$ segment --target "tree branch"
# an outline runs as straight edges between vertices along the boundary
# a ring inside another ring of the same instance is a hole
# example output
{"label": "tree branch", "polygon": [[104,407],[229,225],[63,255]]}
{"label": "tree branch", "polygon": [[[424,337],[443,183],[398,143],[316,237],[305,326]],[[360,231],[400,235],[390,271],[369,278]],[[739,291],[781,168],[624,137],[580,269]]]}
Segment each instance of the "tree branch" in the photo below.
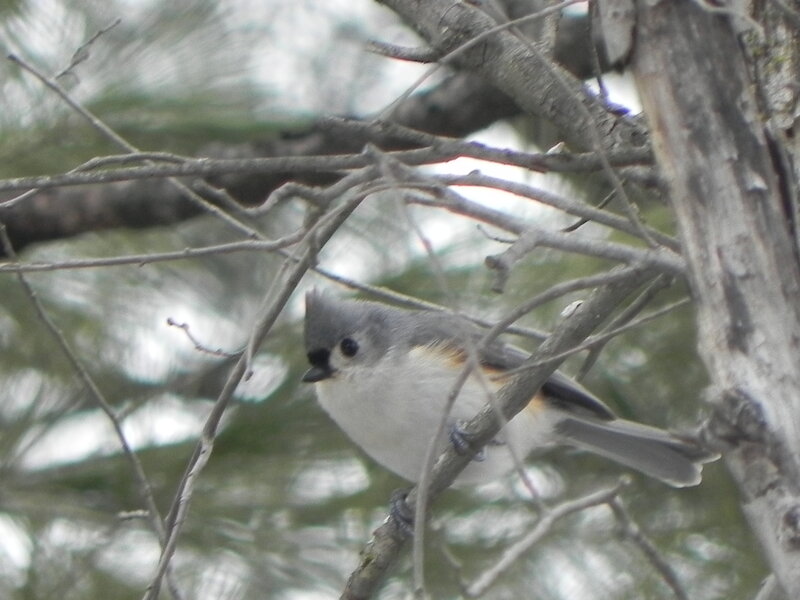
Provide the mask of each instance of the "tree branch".
{"label": "tree branch", "polygon": [[618,497],[623,484],[619,483],[615,486],[605,489],[601,489],[576,499],[560,503],[544,512],[534,528],[519,540],[505,550],[497,562],[483,572],[465,587],[465,595],[470,598],[477,598],[483,595],[496,580],[500,577],[539,541],[549,533],[557,522],[569,515],[599,505],[608,504]]}
{"label": "tree branch", "polygon": [[[642,126],[630,118],[613,114],[599,98],[589,93],[575,77],[539,52],[534,52],[524,40],[512,32],[504,30],[488,37],[476,47],[460,54],[452,61],[459,69],[478,74],[510,97],[524,110],[553,124],[567,143],[579,150],[596,150],[586,135],[587,130],[596,128],[604,150],[647,146],[647,132]],[[429,45],[445,55],[492,29],[496,24],[490,16],[466,2],[453,2],[449,0],[431,0],[424,2],[412,0],[379,0],[385,5],[397,13],[427,41]]]}

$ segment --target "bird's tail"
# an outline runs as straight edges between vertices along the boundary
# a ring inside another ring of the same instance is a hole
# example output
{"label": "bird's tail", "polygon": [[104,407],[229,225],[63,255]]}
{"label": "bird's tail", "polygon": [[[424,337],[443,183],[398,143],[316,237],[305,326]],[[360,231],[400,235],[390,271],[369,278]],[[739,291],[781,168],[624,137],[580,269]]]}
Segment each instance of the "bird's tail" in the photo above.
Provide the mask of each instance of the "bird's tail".
{"label": "bird's tail", "polygon": [[704,448],[694,441],[660,429],[620,419],[605,421],[588,420],[570,416],[560,421],[557,426],[557,431],[564,442],[600,455],[676,487],[694,486],[700,483],[703,464],[717,459],[719,455]]}

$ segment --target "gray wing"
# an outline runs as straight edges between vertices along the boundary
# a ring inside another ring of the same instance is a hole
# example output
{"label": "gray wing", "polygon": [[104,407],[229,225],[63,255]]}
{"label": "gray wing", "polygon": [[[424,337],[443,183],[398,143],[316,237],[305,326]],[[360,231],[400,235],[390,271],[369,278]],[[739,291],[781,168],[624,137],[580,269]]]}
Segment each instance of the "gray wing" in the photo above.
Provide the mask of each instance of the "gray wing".
{"label": "gray wing", "polygon": [[[716,459],[718,455],[700,446],[696,441],[655,428],[617,418],[606,405],[578,383],[557,370],[543,384],[540,397],[562,412],[555,429],[561,442],[593,452],[678,487],[695,485],[700,483],[702,464]],[[462,350],[470,340],[477,345],[483,336],[479,328],[451,315],[430,313],[424,318],[415,317],[404,325],[414,333],[409,338],[416,344],[446,343]],[[482,364],[501,371],[517,368],[528,358],[528,352],[498,341],[479,351]]]}
{"label": "gray wing", "polygon": [[[436,343],[452,343],[455,347],[462,348],[468,343],[479,344],[485,332],[473,324],[454,315],[423,311],[416,313],[414,320],[414,333],[411,338],[412,345],[424,345]],[[606,420],[611,420],[617,418],[608,406],[577,382],[557,370],[550,376],[541,389],[546,400],[564,411]],[[479,351],[480,362],[486,366],[501,370],[509,370],[521,366],[529,356],[528,352],[500,341],[496,341]]]}

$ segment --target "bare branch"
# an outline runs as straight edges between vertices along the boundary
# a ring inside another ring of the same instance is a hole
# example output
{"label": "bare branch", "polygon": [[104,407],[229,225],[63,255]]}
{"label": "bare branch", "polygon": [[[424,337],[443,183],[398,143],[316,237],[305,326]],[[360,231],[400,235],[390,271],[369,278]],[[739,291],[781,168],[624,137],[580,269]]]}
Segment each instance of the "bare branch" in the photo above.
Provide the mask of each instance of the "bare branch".
{"label": "bare branch", "polygon": [[464,589],[465,595],[471,598],[476,598],[481,596],[512,566],[537,543],[549,533],[558,521],[574,513],[593,507],[613,502],[620,492],[624,484],[623,480],[612,487],[596,491],[579,498],[561,503],[542,513],[534,528],[514,544],[505,549],[498,561],[475,578]]}
{"label": "bare branch", "polygon": [[[681,276],[684,270],[684,265],[682,260],[671,253],[658,250],[637,250],[630,246],[616,243],[582,239],[536,227],[530,227],[521,235],[521,246],[517,253],[528,253],[539,246],[552,248],[601,258],[605,258],[631,265],[647,265],[659,271]],[[503,268],[507,269],[512,266],[503,255],[487,256],[486,263],[492,268]]]}
{"label": "bare branch", "polygon": [[166,321],[167,325],[171,327],[175,327],[183,331],[186,336],[191,342],[196,350],[213,356],[225,358],[234,358],[242,352],[235,352],[233,353],[224,351],[221,349],[212,350],[203,344],[192,334],[191,329],[188,323],[178,323],[170,317]]}
{"label": "bare branch", "polygon": [[[683,273],[684,267],[682,259],[671,252],[663,249],[653,250],[640,250],[628,245],[611,242],[583,239],[560,232],[549,231],[529,225],[507,214],[469,200],[448,189],[440,189],[436,200],[418,195],[409,197],[408,202],[434,207],[439,207],[523,236],[527,236],[526,251],[532,251],[536,245],[617,261],[632,265],[647,265],[661,272],[679,275]],[[492,268],[512,265],[503,265],[502,255],[486,257]]]}
{"label": "bare branch", "polygon": [[[632,225],[629,220],[607,211],[592,206],[584,202],[567,198],[550,191],[534,187],[521,182],[516,182],[475,172],[465,175],[449,175],[433,176],[434,179],[446,185],[479,186],[502,190],[519,196],[529,198],[546,205],[551,206],[569,214],[616,229],[637,237],[642,238],[642,230]],[[677,252],[680,247],[677,240],[656,230],[643,226],[646,231],[648,237],[658,244]]]}
{"label": "bare branch", "polygon": [[[646,146],[647,135],[643,127],[628,118],[610,113],[600,99],[588,92],[581,83],[555,63],[535,52],[517,35],[507,30],[519,23],[496,24],[489,15],[465,2],[454,3],[449,0],[432,0],[422,3],[405,0],[382,0],[381,3],[392,9],[413,27],[433,47],[445,54],[458,50],[458,54],[448,62],[461,69],[480,74],[513,99],[522,109],[551,121],[571,146],[583,150],[596,150],[586,136],[587,129],[596,126],[604,149],[635,146]],[[516,66],[512,69],[508,68],[509,63]]]}
{"label": "bare branch", "polygon": [[[586,218],[582,218],[577,222],[564,228],[563,231],[567,233],[574,231],[576,231],[584,225],[590,222],[590,220]],[[615,191],[612,191],[607,194],[595,208],[603,210],[610,202],[613,198]]]}
{"label": "bare branch", "polygon": [[436,62],[440,56],[431,47],[406,47],[375,40],[370,40],[366,45],[367,51],[387,57],[405,61],[421,63],[426,64]]}
{"label": "bare branch", "polygon": [[[137,455],[129,443],[123,431],[122,422],[107,399],[74,350],[64,334],[50,317],[23,273],[17,272],[17,279],[28,297],[38,317],[63,353],[77,376],[111,424],[122,449],[123,454],[130,464],[136,480],[138,490],[147,509],[148,520],[163,547],[166,542],[166,532],[163,519],[156,503],[151,484]],[[13,260],[18,260],[15,251],[6,233],[5,226],[0,223],[0,242],[6,255]],[[170,591],[177,600],[183,596],[169,572],[168,577]]]}
{"label": "bare branch", "polygon": [[[573,153],[569,152],[554,152],[534,153],[504,148],[495,148],[482,143],[428,133],[386,120],[365,121],[335,117],[328,117],[320,122],[321,126],[327,126],[350,131],[382,147],[386,145],[387,138],[406,142],[415,146],[435,148],[439,151],[501,164],[506,164],[543,172],[590,172],[602,170],[601,160],[596,152]],[[626,148],[609,151],[606,157],[612,166],[652,165],[652,155],[647,148]]]}
{"label": "bare branch", "polygon": [[[54,79],[46,76],[24,60],[14,55],[9,55],[9,59],[33,75],[46,86],[57,94],[69,106],[105,137],[124,150],[130,153],[137,153],[141,151],[117,133],[75,99]],[[230,215],[201,196],[184,183],[170,177],[170,183],[186,198],[200,207],[208,213],[218,218],[229,225],[255,239],[260,237],[260,233]],[[197,182],[196,185],[206,188],[211,195],[218,195],[218,191],[204,182]],[[32,186],[37,189],[42,189],[41,186]]]}
{"label": "bare branch", "polygon": [[[144,596],[144,600],[155,600],[158,596],[162,578],[167,571],[177,546],[178,539],[187,515],[197,479],[207,463],[213,450],[214,442],[221,419],[229,404],[236,388],[248,371],[250,351],[242,355],[234,366],[204,425],[201,437],[175,494],[169,511],[167,536],[155,574]],[[302,277],[313,263],[317,251],[325,245],[363,199],[364,195],[355,195],[330,210],[334,217],[323,222],[322,226],[310,228],[301,244],[304,250],[284,262],[282,278],[277,276],[270,292],[265,296],[262,311],[255,324],[248,348],[253,349],[260,346]]]}
{"label": "bare branch", "polygon": [[240,252],[257,252],[272,251],[290,246],[300,241],[305,233],[302,229],[282,238],[270,241],[249,240],[204,247],[186,248],[180,251],[110,257],[81,259],[48,263],[12,263],[0,264],[0,272],[14,272],[18,273],[33,272],[41,272],[72,269],[81,269],[125,265],[142,265],[159,262],[190,259],[201,257]]}
{"label": "bare branch", "polygon": [[[636,299],[611,321],[607,328],[608,330],[615,331],[626,324],[631,322],[661,291],[673,283],[673,278],[663,274],[647,286],[640,296]],[[576,378],[580,380],[586,375],[595,363],[603,349],[605,345],[605,341],[596,344],[592,347]],[[614,338],[608,338],[609,341]]]}
{"label": "bare branch", "polygon": [[623,535],[630,540],[637,546],[648,561],[672,590],[677,600],[688,600],[689,598],[674,570],[629,514],[618,497],[610,498],[608,503],[622,529]]}
{"label": "bare branch", "polygon": [[494,324],[487,336],[490,340],[508,330],[511,325],[523,316],[540,306],[564,295],[578,290],[597,287],[625,280],[633,275],[637,270],[632,267],[616,269],[611,271],[558,283],[550,287],[545,291],[531,298],[505,315],[501,320]]}
{"label": "bare branch", "polygon": [[[359,169],[369,165],[371,161],[362,154],[357,154],[239,159],[197,159],[189,160],[179,165],[156,165],[108,170],[86,173],[80,172],[42,176],[25,177],[0,180],[0,191],[26,190],[31,188],[44,189],[59,187],[159,178],[258,173],[283,173],[315,171],[335,171]],[[428,164],[458,158],[455,155],[435,152],[429,149],[402,151],[390,153],[400,161],[409,164]]]}
{"label": "bare branch", "polygon": [[[637,231],[639,236],[646,241],[651,248],[658,246],[639,219],[638,210],[632,203],[618,174],[612,167],[607,157],[605,144],[600,129],[589,108],[585,102],[579,102],[575,104],[576,112],[584,118],[587,125],[586,130],[586,139],[584,143],[589,142],[598,155],[604,173],[611,184],[621,202],[631,224]],[[520,33],[518,29],[511,29],[533,56],[537,57],[540,63],[546,66],[548,72],[564,94],[568,97],[576,98],[573,95],[574,89],[567,73],[550,64],[543,52]],[[492,4],[485,3],[478,6],[485,11],[496,21],[507,21],[506,17],[495,10],[486,11],[487,8],[494,8]],[[616,107],[610,105],[606,96],[601,94],[601,100],[607,110],[614,113]],[[601,92],[603,90],[601,81]]]}
{"label": "bare branch", "polygon": [[667,314],[672,311],[689,304],[690,300],[687,298],[671,303],[645,316],[615,328],[588,337],[585,342],[574,346],[570,349],[539,362],[532,362],[528,365],[520,367],[504,372],[501,377],[504,378],[511,374],[517,373],[530,368],[542,366],[554,360],[562,361],[585,350],[590,350],[599,345],[602,346],[612,339],[630,330],[641,326],[649,322]]}
{"label": "bare branch", "polygon": [[95,42],[101,37],[119,25],[123,21],[119,18],[117,18],[107,26],[99,30],[75,50],[68,65],[60,72],[56,75],[56,79],[66,76],[77,66],[83,62],[88,58],[90,49]]}

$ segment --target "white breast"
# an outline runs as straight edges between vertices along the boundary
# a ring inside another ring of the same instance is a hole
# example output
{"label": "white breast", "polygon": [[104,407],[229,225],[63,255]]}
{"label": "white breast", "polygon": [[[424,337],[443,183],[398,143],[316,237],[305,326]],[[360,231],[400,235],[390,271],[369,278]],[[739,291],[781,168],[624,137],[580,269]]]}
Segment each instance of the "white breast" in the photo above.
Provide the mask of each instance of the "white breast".
{"label": "white breast", "polygon": [[[443,417],[447,399],[458,373],[458,368],[450,368],[435,348],[416,348],[403,359],[391,356],[385,357],[378,366],[346,373],[342,372],[331,378],[317,383],[316,388],[320,404],[349,437],[380,464],[412,482],[419,479],[425,455]],[[524,457],[535,447],[550,443],[554,418],[550,411],[522,410],[497,438],[504,444],[488,446],[485,451],[485,460],[472,462],[457,479],[457,483],[476,483],[497,477],[514,467],[507,445],[512,444],[519,456]],[[487,392],[478,379],[472,375],[465,383],[447,420],[446,433],[454,422],[472,418],[488,401]],[[447,433],[437,442],[437,456],[447,443]]]}

